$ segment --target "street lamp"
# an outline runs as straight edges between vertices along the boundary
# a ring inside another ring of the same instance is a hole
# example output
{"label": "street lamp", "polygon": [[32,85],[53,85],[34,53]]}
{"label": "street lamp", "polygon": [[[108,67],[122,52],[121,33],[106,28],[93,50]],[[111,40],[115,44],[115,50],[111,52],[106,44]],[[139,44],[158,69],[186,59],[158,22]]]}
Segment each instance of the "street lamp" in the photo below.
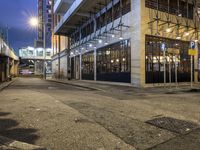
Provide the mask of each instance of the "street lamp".
{"label": "street lamp", "polygon": [[36,17],[32,17],[29,21],[29,24],[34,27],[37,27],[39,23],[38,24],[38,19]]}
{"label": "street lamp", "polygon": [[45,29],[46,31],[45,27],[46,29],[45,24],[44,22],[39,22],[37,18],[35,17],[31,17],[33,18],[30,18],[29,22],[30,26],[34,27],[38,27],[39,24],[43,24],[43,46],[44,52],[43,67],[43,78],[46,79],[46,36]]}

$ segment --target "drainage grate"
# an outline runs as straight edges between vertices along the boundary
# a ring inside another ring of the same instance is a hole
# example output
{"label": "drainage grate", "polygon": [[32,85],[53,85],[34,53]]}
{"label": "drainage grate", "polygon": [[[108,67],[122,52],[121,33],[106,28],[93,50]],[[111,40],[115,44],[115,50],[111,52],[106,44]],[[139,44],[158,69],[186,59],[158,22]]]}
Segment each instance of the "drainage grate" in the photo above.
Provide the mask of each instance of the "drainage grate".
{"label": "drainage grate", "polygon": [[184,134],[193,130],[199,128],[199,125],[191,122],[186,121],[173,118],[167,117],[161,117],[163,118],[158,118],[151,120],[146,121],[146,123],[153,125],[157,127],[165,129],[169,131],[181,134]]}

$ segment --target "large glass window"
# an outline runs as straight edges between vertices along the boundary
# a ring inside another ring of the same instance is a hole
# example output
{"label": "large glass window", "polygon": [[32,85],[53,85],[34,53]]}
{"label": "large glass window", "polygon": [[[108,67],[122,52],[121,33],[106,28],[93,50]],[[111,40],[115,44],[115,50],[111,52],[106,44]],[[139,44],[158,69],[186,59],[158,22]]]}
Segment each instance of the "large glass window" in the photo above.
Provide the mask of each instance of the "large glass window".
{"label": "large glass window", "polygon": [[94,53],[92,52],[87,53],[82,55],[82,79],[89,80],[94,80]]}
{"label": "large glass window", "polygon": [[177,63],[178,81],[179,82],[190,82],[190,56],[188,55],[189,43],[188,41],[184,41],[159,37],[152,36],[148,35],[146,35],[146,46],[145,57],[146,66],[145,64],[146,72],[146,83],[163,83],[164,81],[164,73],[163,52],[161,49],[161,44],[165,42],[166,48],[175,49],[177,49],[181,52],[176,57],[175,54],[171,54],[167,52],[166,53],[166,81],[169,82],[169,75],[171,71],[171,81],[175,83],[175,62]]}
{"label": "large glass window", "polygon": [[200,83],[200,44],[198,44],[198,80]]}
{"label": "large glass window", "polygon": [[[181,16],[186,18],[193,19],[194,7],[193,9],[194,5],[183,0],[169,0],[169,13],[174,15]],[[158,9],[159,11],[168,12],[168,0],[146,0],[145,3],[146,7],[154,9]]]}
{"label": "large glass window", "polygon": [[[101,28],[107,24],[111,22],[111,21],[119,18],[121,14],[124,15],[131,11],[131,0],[122,0],[122,9],[119,2],[113,6],[114,7],[109,9],[105,12],[103,13],[98,17],[94,19],[96,19],[97,29],[97,30]],[[91,21],[81,29],[80,32],[77,32],[72,33],[70,39],[71,37],[70,45],[71,45],[79,41],[80,39],[80,33],[81,31],[81,39],[85,38],[86,37],[92,33],[94,32],[94,23],[95,22]]]}
{"label": "large glass window", "polygon": [[131,56],[130,54],[131,50],[130,45],[130,40],[125,40],[120,42],[101,48],[97,50],[97,80],[107,81],[122,82],[126,82],[130,83],[130,72],[131,64],[130,60]]}

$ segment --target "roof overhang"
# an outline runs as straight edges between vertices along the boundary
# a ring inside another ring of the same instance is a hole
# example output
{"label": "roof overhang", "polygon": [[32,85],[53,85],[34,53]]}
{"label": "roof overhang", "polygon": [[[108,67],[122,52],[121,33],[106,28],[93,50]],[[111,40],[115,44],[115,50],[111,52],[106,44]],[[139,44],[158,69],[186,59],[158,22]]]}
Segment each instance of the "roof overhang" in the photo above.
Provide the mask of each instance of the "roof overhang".
{"label": "roof overhang", "polygon": [[62,14],[66,12],[66,10],[68,10],[71,5],[74,1],[75,0],[57,0],[56,2],[55,0],[54,9],[54,13],[58,13]]}
{"label": "roof overhang", "polygon": [[[75,29],[79,26],[80,26],[81,22],[87,21],[90,16],[90,13],[98,13],[96,12],[95,12],[95,8],[99,8],[98,9],[99,12],[101,7],[102,9],[105,5],[105,0],[75,0],[71,6],[66,13],[65,13],[63,17],[56,27],[55,26],[54,32],[55,34],[62,35],[70,35],[74,30]],[[110,0],[107,0],[107,2],[110,2]]]}

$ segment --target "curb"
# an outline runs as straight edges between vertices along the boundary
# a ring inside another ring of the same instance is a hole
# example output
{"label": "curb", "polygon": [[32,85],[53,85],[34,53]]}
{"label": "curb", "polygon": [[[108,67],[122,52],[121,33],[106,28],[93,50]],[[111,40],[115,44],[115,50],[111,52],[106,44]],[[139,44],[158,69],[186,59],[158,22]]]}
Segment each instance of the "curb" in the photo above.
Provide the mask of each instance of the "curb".
{"label": "curb", "polygon": [[9,150],[7,149],[12,150],[47,150],[47,149],[42,147],[30,144],[23,142],[13,140],[6,137],[0,136],[0,149],[5,150]]}
{"label": "curb", "polygon": [[13,80],[8,82],[4,82],[0,84],[0,91],[2,91],[6,88],[11,84],[17,80],[15,79]]}
{"label": "curb", "polygon": [[104,91],[102,89],[94,88],[90,87],[77,84],[65,82],[56,80],[46,79],[46,81],[54,82],[59,83],[65,84],[78,87],[82,88],[86,88],[86,89],[98,91]]}

